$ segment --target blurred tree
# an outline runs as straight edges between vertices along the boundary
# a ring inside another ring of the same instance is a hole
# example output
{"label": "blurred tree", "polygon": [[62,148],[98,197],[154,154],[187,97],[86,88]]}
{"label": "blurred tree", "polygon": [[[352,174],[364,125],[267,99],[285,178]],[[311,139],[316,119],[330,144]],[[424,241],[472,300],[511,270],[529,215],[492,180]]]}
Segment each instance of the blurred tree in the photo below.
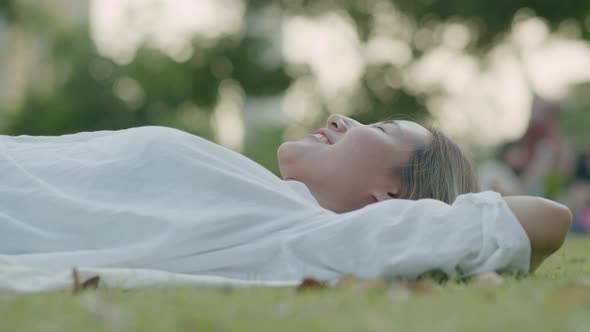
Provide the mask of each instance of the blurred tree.
{"label": "blurred tree", "polygon": [[574,143],[578,148],[585,149],[589,149],[590,135],[590,82],[574,86],[569,102],[570,106],[567,112],[564,112],[563,126],[567,135]]}
{"label": "blurred tree", "polygon": [[0,2],[0,17],[5,17],[7,21],[14,21],[16,17],[15,18],[16,15],[13,0],[4,0]]}
{"label": "blurred tree", "polygon": [[[498,35],[506,33],[511,27],[515,14],[524,9],[528,9],[533,14],[544,18],[552,28],[556,28],[565,21],[575,22],[581,28],[588,19],[590,11],[590,1],[573,1],[533,0],[478,1],[460,0],[396,0],[395,2],[400,9],[413,17],[419,22],[423,22],[429,19],[439,19],[443,20],[456,19],[473,22],[478,27],[479,45],[488,45],[494,41]],[[580,29],[586,39],[590,39],[590,29]]]}
{"label": "blurred tree", "polygon": [[[222,39],[215,48],[201,48],[195,43],[195,56],[188,61],[179,63],[157,50],[147,47],[140,48],[134,60],[128,65],[121,66],[99,54],[90,37],[86,26],[65,30],[58,29],[49,22],[49,26],[42,28],[53,32],[43,41],[49,49],[46,65],[55,67],[58,78],[48,93],[40,93],[35,89],[29,89],[23,105],[17,110],[3,110],[8,124],[3,130],[6,134],[22,134],[50,135],[89,130],[117,129],[150,124],[168,125],[191,131],[208,138],[213,138],[212,130],[209,125],[210,114],[217,100],[219,83],[225,79],[231,78],[239,81],[246,94],[251,96],[276,94],[286,89],[290,80],[281,67],[267,68],[260,65],[256,60],[258,56],[258,41],[250,38],[242,38],[238,42]],[[204,116],[195,116],[203,123],[189,123],[181,115],[191,110]],[[220,61],[229,65],[229,71],[221,73],[215,68]],[[39,76],[39,80],[47,79]]]}
{"label": "blurred tree", "polygon": [[[402,12],[420,25],[433,21],[460,21],[473,23],[478,29],[478,46],[488,46],[499,36],[505,33],[511,28],[515,14],[523,10],[528,10],[534,15],[544,18],[552,28],[556,28],[565,21],[577,23],[581,27],[581,31],[586,39],[590,39],[590,30],[582,28],[587,22],[590,11],[590,2],[581,0],[562,2],[550,0],[515,0],[493,1],[447,0],[368,0],[364,1],[348,0],[337,1],[331,0],[282,0],[283,5],[294,13],[300,12],[313,15],[323,12],[337,10],[344,10],[353,18],[359,27],[361,37],[367,39],[373,19],[370,9],[383,3],[392,3]],[[249,0],[253,6],[265,6],[276,1],[266,0]]]}

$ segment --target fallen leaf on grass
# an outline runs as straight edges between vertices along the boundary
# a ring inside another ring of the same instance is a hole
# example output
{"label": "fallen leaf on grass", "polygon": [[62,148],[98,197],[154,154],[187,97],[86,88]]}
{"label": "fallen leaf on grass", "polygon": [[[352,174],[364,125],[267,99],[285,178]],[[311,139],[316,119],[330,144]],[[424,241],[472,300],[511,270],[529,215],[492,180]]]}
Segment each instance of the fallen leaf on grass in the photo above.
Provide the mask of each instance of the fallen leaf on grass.
{"label": "fallen leaf on grass", "polygon": [[84,281],[81,281],[80,278],[77,268],[73,268],[72,272],[73,278],[73,293],[76,294],[80,293],[82,291],[89,289],[97,289],[100,281],[100,277],[98,276],[94,276]]}
{"label": "fallen leaf on grass", "polygon": [[81,283],[82,290],[89,289],[97,289],[100,281],[100,277],[98,276],[94,276]]}
{"label": "fallen leaf on grass", "polygon": [[324,282],[322,282],[312,278],[304,278],[302,282],[296,287],[297,291],[302,291],[312,289],[323,289],[327,287],[327,284]]}
{"label": "fallen leaf on grass", "polygon": [[409,280],[411,281],[406,281],[402,283],[410,290],[415,293],[429,293],[439,288],[439,285],[438,285],[432,281],[428,280]]}
{"label": "fallen leaf on grass", "polygon": [[378,278],[374,278],[360,279],[355,277],[351,275],[347,275],[340,279],[336,285],[336,287],[341,288],[348,289],[359,292],[366,292],[374,290],[386,290],[390,284],[386,280]]}
{"label": "fallen leaf on grass", "polygon": [[471,285],[477,288],[495,288],[500,286],[504,284],[504,278],[495,272],[487,272],[485,273],[479,274],[474,277],[471,282]]}
{"label": "fallen leaf on grass", "polygon": [[590,277],[582,277],[573,281],[570,285],[560,289],[555,292],[552,299],[555,304],[565,306],[569,305],[573,305],[585,303],[590,303]]}
{"label": "fallen leaf on grass", "polygon": [[440,287],[432,281],[428,280],[411,280],[409,281],[396,281],[391,284],[386,293],[387,297],[394,300],[406,300],[410,298],[413,294],[428,294],[434,291]]}
{"label": "fallen leaf on grass", "polygon": [[414,294],[426,294],[430,293],[439,288],[439,286],[433,282],[429,280],[404,280],[402,281],[395,281],[391,282],[388,289],[386,293],[387,297],[397,300],[402,299],[402,300],[407,299]]}
{"label": "fallen leaf on grass", "polygon": [[554,294],[552,298],[552,302],[558,305],[563,306],[578,305],[576,304],[590,303],[590,288],[586,287],[574,286],[570,286],[559,290]]}

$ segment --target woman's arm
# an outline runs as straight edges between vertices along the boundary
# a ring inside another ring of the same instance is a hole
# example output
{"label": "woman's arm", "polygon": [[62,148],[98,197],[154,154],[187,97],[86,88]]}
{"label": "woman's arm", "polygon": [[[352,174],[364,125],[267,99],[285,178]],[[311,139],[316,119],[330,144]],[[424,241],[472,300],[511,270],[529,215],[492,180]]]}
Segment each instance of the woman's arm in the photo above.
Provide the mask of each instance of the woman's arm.
{"label": "woman's arm", "polygon": [[[281,251],[288,257],[277,261],[283,265],[280,269],[298,273],[294,279],[309,276],[322,280],[335,280],[346,274],[351,274],[361,278],[394,277],[415,278],[428,271],[441,271],[451,276],[468,276],[491,271],[525,273],[529,271],[531,248],[527,234],[508,205],[498,193],[490,191],[459,196],[452,205],[437,200],[425,199],[416,201],[392,199],[369,205],[361,209],[342,214],[328,213],[318,213],[300,221],[298,225],[307,225],[299,231],[291,231],[288,237],[283,237]],[[284,266],[289,261],[288,268]]]}
{"label": "woman's arm", "polygon": [[531,250],[530,271],[533,272],[540,264],[544,260],[560,248],[564,241],[572,221],[572,215],[569,209],[563,205],[550,200],[538,197],[524,196],[509,196],[504,199],[517,218],[524,229],[529,239],[531,246]]}

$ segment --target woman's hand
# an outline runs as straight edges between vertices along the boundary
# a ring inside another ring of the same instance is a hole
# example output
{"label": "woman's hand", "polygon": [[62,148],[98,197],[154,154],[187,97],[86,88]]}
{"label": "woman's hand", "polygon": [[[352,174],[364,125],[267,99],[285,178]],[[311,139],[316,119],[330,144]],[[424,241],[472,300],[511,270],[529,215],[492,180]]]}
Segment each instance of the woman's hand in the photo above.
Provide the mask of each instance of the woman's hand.
{"label": "woman's hand", "polygon": [[524,229],[529,239],[531,246],[530,272],[533,272],[540,264],[545,259],[555,252],[562,246],[571,224],[572,220],[572,215],[570,210],[566,206],[544,198],[527,196],[509,196],[504,199],[515,215]]}

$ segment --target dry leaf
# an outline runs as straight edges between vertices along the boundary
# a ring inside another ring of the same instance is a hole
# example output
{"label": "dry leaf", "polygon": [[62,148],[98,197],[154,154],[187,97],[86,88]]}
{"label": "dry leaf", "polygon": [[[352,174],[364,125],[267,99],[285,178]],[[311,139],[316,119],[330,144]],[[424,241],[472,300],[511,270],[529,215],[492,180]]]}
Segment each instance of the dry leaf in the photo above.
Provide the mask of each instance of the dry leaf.
{"label": "dry leaf", "polygon": [[575,305],[585,303],[590,303],[590,287],[571,286],[559,290],[554,294],[552,299],[555,304],[563,306],[570,305]]}
{"label": "dry leaf", "polygon": [[310,289],[323,289],[327,287],[327,283],[319,281],[312,278],[304,278],[302,282],[298,285],[297,290],[298,291],[302,291]]}
{"label": "dry leaf", "polygon": [[565,305],[575,305],[583,303],[590,303],[590,277],[581,277],[572,282],[569,286],[560,289],[555,292],[552,298],[553,302],[556,304],[564,306]]}
{"label": "dry leaf", "polygon": [[78,269],[74,267],[72,270],[73,284],[73,293],[76,294],[81,290],[80,280],[79,275]]}
{"label": "dry leaf", "polygon": [[73,268],[72,272],[73,276],[73,290],[72,290],[74,294],[77,294],[82,291],[89,289],[97,289],[100,281],[100,277],[98,276],[94,276],[84,281],[81,281],[80,278],[77,268]]}
{"label": "dry leaf", "polygon": [[391,299],[398,300],[405,300],[409,298],[414,294],[426,294],[430,293],[439,288],[437,284],[432,281],[428,280],[410,280],[406,281],[397,281],[392,283],[387,291],[386,296]]}
{"label": "dry leaf", "polygon": [[406,281],[402,283],[410,290],[414,293],[429,293],[439,288],[439,286],[432,281],[428,280],[416,280],[412,281]]}
{"label": "dry leaf", "polygon": [[98,276],[94,276],[81,283],[82,290],[91,289],[97,289],[99,285],[100,279],[100,277]]}
{"label": "dry leaf", "polygon": [[471,285],[477,288],[495,288],[500,286],[504,284],[504,278],[495,272],[487,272],[485,273],[479,274],[474,277],[471,282]]}
{"label": "dry leaf", "polygon": [[389,286],[389,282],[383,279],[379,278],[372,278],[360,279],[350,275],[347,275],[339,280],[335,287],[341,288],[348,289],[359,292],[366,292],[376,290],[386,290]]}

